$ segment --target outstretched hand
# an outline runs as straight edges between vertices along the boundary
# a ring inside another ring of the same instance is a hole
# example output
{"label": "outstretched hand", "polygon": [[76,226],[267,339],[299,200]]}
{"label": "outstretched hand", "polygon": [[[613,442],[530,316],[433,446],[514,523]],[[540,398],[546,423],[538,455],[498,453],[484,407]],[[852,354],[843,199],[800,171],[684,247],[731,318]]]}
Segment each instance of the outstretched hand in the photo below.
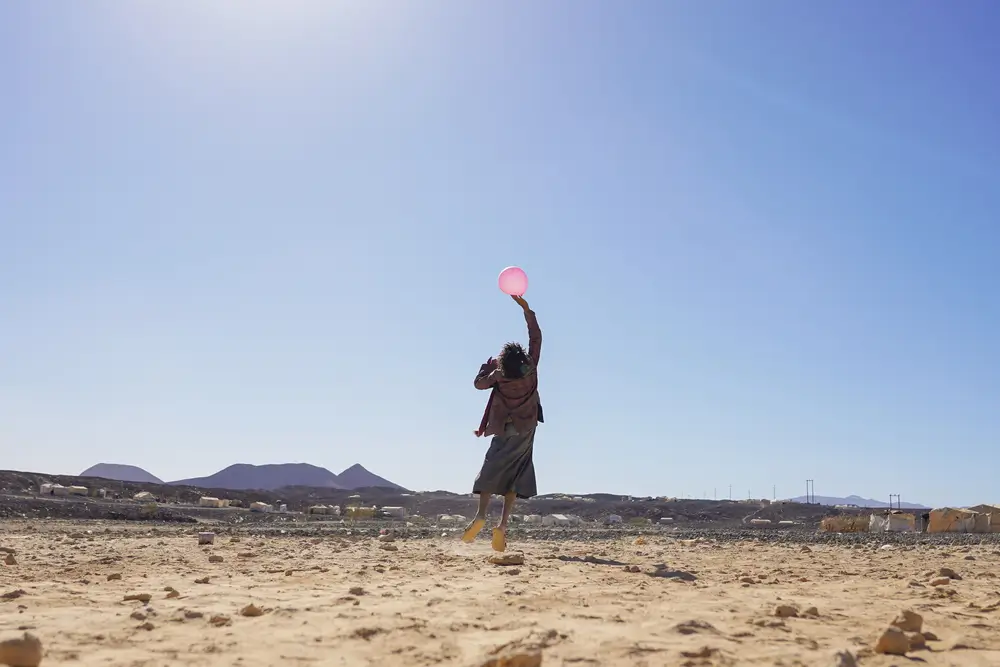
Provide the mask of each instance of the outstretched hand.
{"label": "outstretched hand", "polygon": [[511,297],[523,310],[528,311],[529,307],[528,302],[522,297],[524,296],[511,295]]}

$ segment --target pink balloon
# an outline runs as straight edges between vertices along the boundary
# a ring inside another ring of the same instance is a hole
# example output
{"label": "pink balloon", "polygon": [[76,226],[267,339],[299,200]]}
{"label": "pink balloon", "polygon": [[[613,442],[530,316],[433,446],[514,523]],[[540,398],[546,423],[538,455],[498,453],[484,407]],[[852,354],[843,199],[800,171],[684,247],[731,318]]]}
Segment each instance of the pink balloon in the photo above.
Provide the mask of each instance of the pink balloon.
{"label": "pink balloon", "polygon": [[514,296],[523,296],[527,289],[528,285],[528,280],[524,271],[518,267],[513,266],[505,268],[500,274],[498,280],[500,289],[506,294]]}

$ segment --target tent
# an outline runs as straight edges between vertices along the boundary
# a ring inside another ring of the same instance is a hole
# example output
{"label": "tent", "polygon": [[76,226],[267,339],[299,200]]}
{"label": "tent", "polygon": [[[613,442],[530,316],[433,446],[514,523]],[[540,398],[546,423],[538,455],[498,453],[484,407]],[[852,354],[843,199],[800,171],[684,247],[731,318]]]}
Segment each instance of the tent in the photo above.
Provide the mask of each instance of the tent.
{"label": "tent", "polygon": [[916,517],[912,514],[897,512],[891,512],[884,515],[870,514],[869,532],[915,532],[916,528]]}
{"label": "tent", "polygon": [[946,507],[933,509],[929,514],[928,533],[956,532],[963,533],[969,533],[976,532],[977,525],[976,518],[979,513],[970,510]]}
{"label": "tent", "polygon": [[977,512],[989,516],[989,530],[983,532],[989,532],[1000,533],[1000,505],[990,504],[981,504],[967,508],[968,510]]}

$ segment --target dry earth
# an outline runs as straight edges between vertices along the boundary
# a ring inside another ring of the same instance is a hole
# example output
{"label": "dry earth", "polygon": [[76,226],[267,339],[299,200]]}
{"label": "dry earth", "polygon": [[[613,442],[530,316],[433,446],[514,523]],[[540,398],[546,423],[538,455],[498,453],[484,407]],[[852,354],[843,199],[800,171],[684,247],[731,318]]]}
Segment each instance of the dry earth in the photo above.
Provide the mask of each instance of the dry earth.
{"label": "dry earth", "polygon": [[[98,522],[48,522],[35,531],[20,523],[0,526],[0,567],[0,641],[33,633],[44,645],[43,664],[147,666],[188,665],[505,665],[603,665],[820,665],[896,665],[999,665],[1000,657],[1000,553],[995,546],[891,545],[887,547],[783,544],[651,536],[594,542],[538,541],[511,544],[511,553],[523,555],[523,565],[491,565],[488,538],[467,546],[454,537],[382,542],[371,537],[218,537],[214,546],[199,546],[196,532],[187,526],[140,527]],[[904,657],[874,653],[877,638],[904,608],[920,614],[935,640]]]}

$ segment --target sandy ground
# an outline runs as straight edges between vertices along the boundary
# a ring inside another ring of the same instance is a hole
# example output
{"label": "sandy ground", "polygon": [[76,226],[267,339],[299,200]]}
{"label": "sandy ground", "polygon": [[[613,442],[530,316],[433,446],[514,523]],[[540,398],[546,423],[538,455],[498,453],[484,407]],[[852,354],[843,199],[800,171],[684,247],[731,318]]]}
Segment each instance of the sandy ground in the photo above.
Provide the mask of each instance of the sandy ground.
{"label": "sandy ground", "polygon": [[[485,665],[491,656],[541,653],[543,665],[838,665],[837,651],[849,649],[861,665],[1000,665],[1000,553],[995,546],[858,548],[680,540],[664,537],[595,542],[512,542],[510,553],[523,554],[523,566],[493,566],[487,533],[471,546],[454,537],[381,543],[372,538],[218,537],[215,546],[200,546],[192,529],[161,528],[153,533],[82,523],[47,526],[38,532],[0,524],[0,549],[13,549],[15,564],[0,565],[0,641],[32,631],[44,644],[44,664],[147,666],[188,665]],[[873,653],[876,639],[903,608],[919,613],[938,640],[904,658]],[[779,604],[795,605],[801,616],[781,619],[773,614]],[[963,578],[930,585],[945,566]],[[240,611],[252,603],[264,613],[245,617]],[[152,596],[148,603],[123,599],[132,593]],[[819,615],[801,615],[814,606]]]}

